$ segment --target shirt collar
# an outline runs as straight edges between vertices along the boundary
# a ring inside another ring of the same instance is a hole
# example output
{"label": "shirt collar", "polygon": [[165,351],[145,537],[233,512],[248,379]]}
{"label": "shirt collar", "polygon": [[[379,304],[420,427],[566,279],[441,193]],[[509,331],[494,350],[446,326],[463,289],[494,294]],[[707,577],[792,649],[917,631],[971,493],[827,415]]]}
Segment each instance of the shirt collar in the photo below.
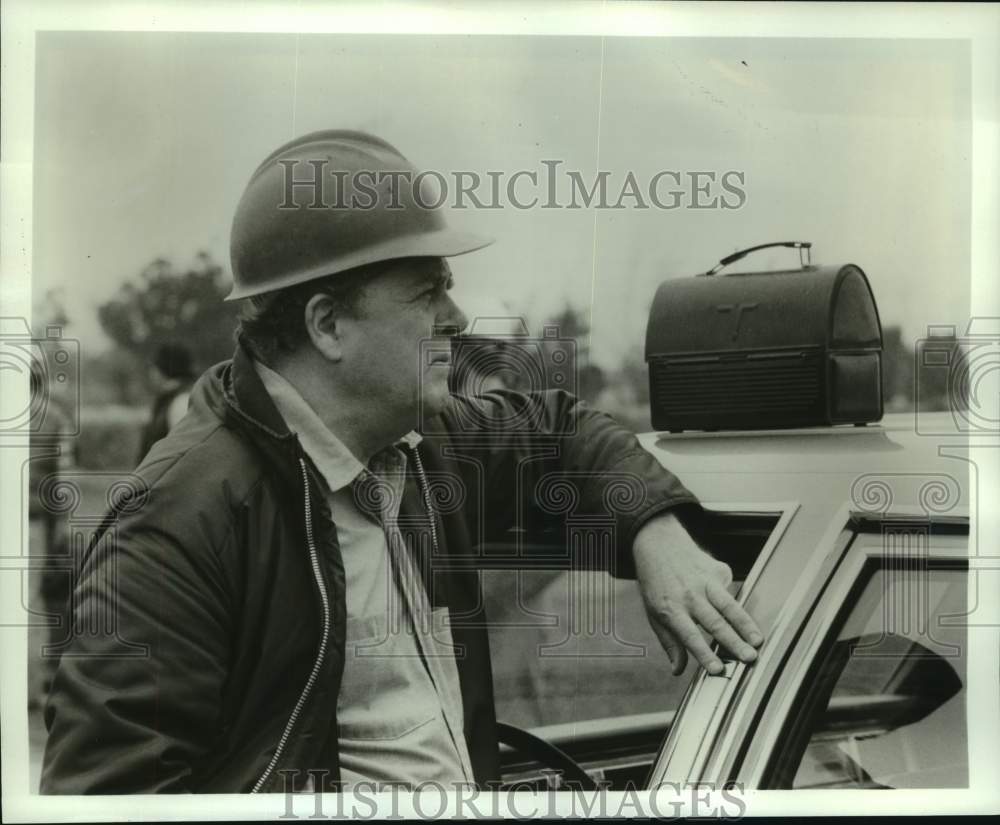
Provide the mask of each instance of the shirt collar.
{"label": "shirt collar", "polygon": [[[254,360],[254,366],[263,384],[289,429],[297,434],[303,449],[316,465],[332,492],[348,486],[366,469],[362,463],[322,421],[312,408],[288,380],[259,361]],[[414,448],[422,441],[422,435],[412,430],[396,443]]]}

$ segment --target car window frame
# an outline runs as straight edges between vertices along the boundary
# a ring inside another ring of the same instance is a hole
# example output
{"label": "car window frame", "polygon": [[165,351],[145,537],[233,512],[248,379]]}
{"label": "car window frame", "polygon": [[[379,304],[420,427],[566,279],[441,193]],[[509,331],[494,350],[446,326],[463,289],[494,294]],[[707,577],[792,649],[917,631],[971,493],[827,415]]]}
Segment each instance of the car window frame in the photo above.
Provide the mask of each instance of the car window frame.
{"label": "car window frame", "polygon": [[[713,677],[701,668],[691,681],[676,711],[673,722],[655,758],[647,784],[652,788],[666,782],[686,781],[693,768],[704,760],[712,736],[692,736],[681,733],[682,728],[691,731],[709,731],[713,726],[713,720],[719,708],[730,704],[739,681],[736,677],[745,670],[745,664],[735,661],[724,661],[723,673]],[[744,607],[772,556],[784,537],[791,523],[802,508],[799,501],[761,503],[703,502],[703,508],[716,512],[776,515],[778,520],[740,588],[736,601]],[[718,653],[718,645],[712,646]]]}
{"label": "car window frame", "polygon": [[[834,576],[859,535],[872,528],[872,519],[928,520],[925,509],[903,506],[890,513],[873,514],[861,512],[844,503],[836,510],[820,538],[812,548],[770,628],[766,629],[764,645],[758,650],[758,659],[751,667],[739,661],[714,678],[702,670],[692,682],[678,708],[677,715],[650,773],[648,786],[701,783],[720,788],[734,783],[743,788],[754,788],[759,778],[745,770],[761,746],[753,734],[758,729],[774,729],[774,702],[787,692],[783,676],[809,617],[814,614]],[[745,605],[753,598],[755,585],[761,579],[778,543],[762,554],[740,593],[739,602]],[[939,516],[933,520],[940,524],[960,524],[967,533],[969,516]]]}
{"label": "car window frame", "polygon": [[896,527],[921,524],[931,528],[925,559],[935,565],[961,564],[969,566],[969,521],[967,517],[921,517],[907,511],[878,515],[852,513],[839,563],[831,570],[808,615],[804,620],[798,637],[787,653],[781,666],[769,674],[773,689],[752,724],[743,727],[741,743],[729,741],[726,752],[720,752],[711,773],[723,783],[731,783],[744,788],[761,788],[782,730],[811,667],[823,653],[831,631],[843,617],[843,603],[872,565],[880,566],[884,547],[880,540],[883,525],[889,523]]}

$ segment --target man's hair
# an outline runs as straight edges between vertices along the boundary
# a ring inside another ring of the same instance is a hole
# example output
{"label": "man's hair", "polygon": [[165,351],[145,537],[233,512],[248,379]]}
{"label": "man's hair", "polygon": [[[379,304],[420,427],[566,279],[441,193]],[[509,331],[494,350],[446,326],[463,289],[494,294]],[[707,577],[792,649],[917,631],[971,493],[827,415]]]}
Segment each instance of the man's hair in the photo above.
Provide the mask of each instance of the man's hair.
{"label": "man's hair", "polygon": [[332,299],[338,311],[352,317],[361,316],[365,287],[379,275],[399,263],[399,260],[388,260],[365,265],[283,289],[265,293],[245,299],[240,309],[236,336],[258,360],[272,366],[283,356],[293,354],[309,340],[304,318],[306,305],[314,295],[323,294]]}

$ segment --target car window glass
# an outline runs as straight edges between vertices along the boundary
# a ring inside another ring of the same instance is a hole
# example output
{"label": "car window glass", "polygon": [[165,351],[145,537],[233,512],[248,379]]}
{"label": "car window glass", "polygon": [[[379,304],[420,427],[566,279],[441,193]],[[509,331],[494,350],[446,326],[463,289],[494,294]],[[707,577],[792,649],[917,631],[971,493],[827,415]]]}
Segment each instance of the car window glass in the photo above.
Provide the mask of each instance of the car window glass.
{"label": "car window glass", "polygon": [[[495,571],[483,573],[498,719],[523,728],[676,710],[696,669],[692,656],[684,673],[674,677],[668,658],[650,627],[636,582],[597,571]],[[749,572],[779,520],[780,513],[711,512],[693,531],[699,544],[732,567],[735,591]]]}
{"label": "car window glass", "polygon": [[802,699],[795,704],[797,716],[788,727],[770,787],[813,788],[914,788],[963,787],[968,785],[965,696],[966,672],[966,634],[961,622],[953,618],[965,615],[967,576],[965,569],[920,567],[917,562],[906,569],[871,568],[857,597],[850,600],[847,612],[807,680]]}

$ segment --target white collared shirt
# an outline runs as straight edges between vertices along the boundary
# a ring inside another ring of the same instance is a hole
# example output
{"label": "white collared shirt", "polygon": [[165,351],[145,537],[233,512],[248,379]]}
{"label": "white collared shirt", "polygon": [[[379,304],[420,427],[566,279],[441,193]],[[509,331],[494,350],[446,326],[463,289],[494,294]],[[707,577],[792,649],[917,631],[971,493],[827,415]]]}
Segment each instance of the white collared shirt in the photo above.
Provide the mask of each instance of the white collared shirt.
{"label": "white collared shirt", "polygon": [[[348,785],[363,780],[417,784],[427,781],[447,783],[475,781],[463,731],[463,708],[446,607],[432,611],[422,580],[397,524],[408,458],[397,445],[377,453],[366,468],[326,426],[289,381],[258,361],[255,368],[278,410],[324,478],[345,569],[347,625],[344,675],[337,704],[341,779]],[[384,492],[379,518],[370,517],[359,507],[356,498],[374,485]],[[414,448],[422,437],[413,431],[402,440]]]}

